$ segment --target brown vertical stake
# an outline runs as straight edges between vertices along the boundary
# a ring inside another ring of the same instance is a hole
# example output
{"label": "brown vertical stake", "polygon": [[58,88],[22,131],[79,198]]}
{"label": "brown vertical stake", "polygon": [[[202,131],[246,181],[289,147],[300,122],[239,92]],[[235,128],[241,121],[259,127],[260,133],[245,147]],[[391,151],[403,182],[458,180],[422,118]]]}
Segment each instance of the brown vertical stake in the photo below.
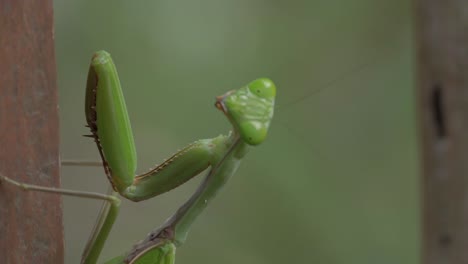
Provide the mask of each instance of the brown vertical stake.
{"label": "brown vertical stake", "polygon": [[[0,0],[0,173],[19,181],[47,186],[59,186],[59,140],[58,111],[53,31],[53,0],[34,1]],[[23,192],[14,187],[0,183],[0,263],[4,264],[46,263],[50,264],[63,263],[63,242],[61,200],[60,196],[41,193]]]}
{"label": "brown vertical stake", "polygon": [[417,0],[416,5],[419,86],[418,91],[419,102],[420,132],[422,139],[422,172],[423,214],[422,259],[424,264],[468,264],[468,0]]}

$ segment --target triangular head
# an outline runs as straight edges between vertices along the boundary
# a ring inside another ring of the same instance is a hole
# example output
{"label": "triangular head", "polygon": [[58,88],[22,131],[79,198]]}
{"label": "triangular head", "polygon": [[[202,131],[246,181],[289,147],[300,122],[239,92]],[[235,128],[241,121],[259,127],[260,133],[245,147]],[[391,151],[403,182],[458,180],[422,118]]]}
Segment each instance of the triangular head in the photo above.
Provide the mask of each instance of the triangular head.
{"label": "triangular head", "polygon": [[266,137],[274,111],[274,104],[276,93],[276,87],[272,81],[266,78],[260,78],[239,89],[230,91],[223,95],[216,98],[217,100],[215,106],[226,114],[237,133],[239,133],[243,141],[250,145],[257,145],[263,142]]}

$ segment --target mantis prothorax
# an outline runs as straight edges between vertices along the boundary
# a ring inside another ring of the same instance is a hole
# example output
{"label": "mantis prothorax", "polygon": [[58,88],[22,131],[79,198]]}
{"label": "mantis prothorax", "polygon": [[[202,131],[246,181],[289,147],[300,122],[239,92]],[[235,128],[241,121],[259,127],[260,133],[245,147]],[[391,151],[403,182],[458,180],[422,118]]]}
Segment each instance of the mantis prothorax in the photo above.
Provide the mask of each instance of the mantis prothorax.
{"label": "mantis prothorax", "polygon": [[157,167],[143,174],[135,176],[136,164],[136,154],[130,122],[116,69],[110,55],[104,51],[94,53],[89,71],[86,92],[85,109],[87,124],[96,143],[102,160],[102,165],[114,191],[109,195],[43,187],[19,183],[0,174],[0,180],[13,184],[24,189],[105,200],[105,203],[83,254],[81,262],[87,264],[96,263],[118,213],[120,202],[117,193],[126,198],[136,202],[157,196],[182,184],[210,167],[208,174],[191,198],[184,204],[160,227],[151,232],[146,238],[135,245],[129,252],[105,262],[109,264],[125,263],[142,264],[169,264],[175,262],[175,248],[185,242],[190,226],[235,171],[251,145],[258,145],[264,141],[273,115],[274,101],[277,87],[267,78],[258,79],[239,89],[230,91],[216,98],[215,106],[224,113],[234,128],[227,136],[221,135],[214,138],[195,141],[176,153]]}

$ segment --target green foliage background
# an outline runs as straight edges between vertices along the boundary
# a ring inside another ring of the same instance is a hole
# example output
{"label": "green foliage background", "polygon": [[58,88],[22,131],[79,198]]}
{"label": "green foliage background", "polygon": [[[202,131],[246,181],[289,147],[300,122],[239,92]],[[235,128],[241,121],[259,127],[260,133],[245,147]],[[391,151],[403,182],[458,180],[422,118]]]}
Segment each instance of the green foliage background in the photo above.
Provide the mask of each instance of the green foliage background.
{"label": "green foliage background", "polygon": [[[105,49],[112,54],[118,68],[132,122],[139,158],[139,173],[153,166],[191,141],[228,132],[229,125],[221,113],[213,107],[214,97],[259,77],[270,77],[278,86],[277,114],[267,141],[251,151],[237,174],[195,224],[186,244],[177,251],[177,263],[245,263],[396,264],[417,263],[419,247],[419,199],[413,85],[413,55],[411,2],[402,0],[268,1],[264,0],[140,1],[88,1],[55,1],[56,46],[59,78],[62,139],[62,155],[64,159],[99,159],[94,143],[81,135],[89,133],[84,126],[84,90],[88,64],[94,50]],[[178,189],[155,199],[137,204],[125,201],[101,260],[107,259],[127,250],[151,230],[161,224],[194,190],[201,179],[197,179]],[[100,206],[98,202],[64,197],[67,263],[77,263]],[[105,192],[107,183],[102,169],[62,168],[63,187]]]}

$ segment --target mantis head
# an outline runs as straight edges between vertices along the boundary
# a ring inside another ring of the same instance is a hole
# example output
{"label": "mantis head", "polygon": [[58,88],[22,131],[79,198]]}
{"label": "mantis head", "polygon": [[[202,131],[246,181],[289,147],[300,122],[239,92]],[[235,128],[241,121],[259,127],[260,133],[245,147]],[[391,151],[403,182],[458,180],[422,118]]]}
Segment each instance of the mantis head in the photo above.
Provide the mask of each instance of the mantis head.
{"label": "mantis head", "polygon": [[260,78],[239,89],[230,91],[223,95],[216,97],[216,101],[215,106],[227,116],[232,124],[235,130],[246,143],[250,145],[257,145],[261,143],[265,140],[271,120],[273,116],[274,103],[276,92],[276,88],[273,82],[266,78]]}

